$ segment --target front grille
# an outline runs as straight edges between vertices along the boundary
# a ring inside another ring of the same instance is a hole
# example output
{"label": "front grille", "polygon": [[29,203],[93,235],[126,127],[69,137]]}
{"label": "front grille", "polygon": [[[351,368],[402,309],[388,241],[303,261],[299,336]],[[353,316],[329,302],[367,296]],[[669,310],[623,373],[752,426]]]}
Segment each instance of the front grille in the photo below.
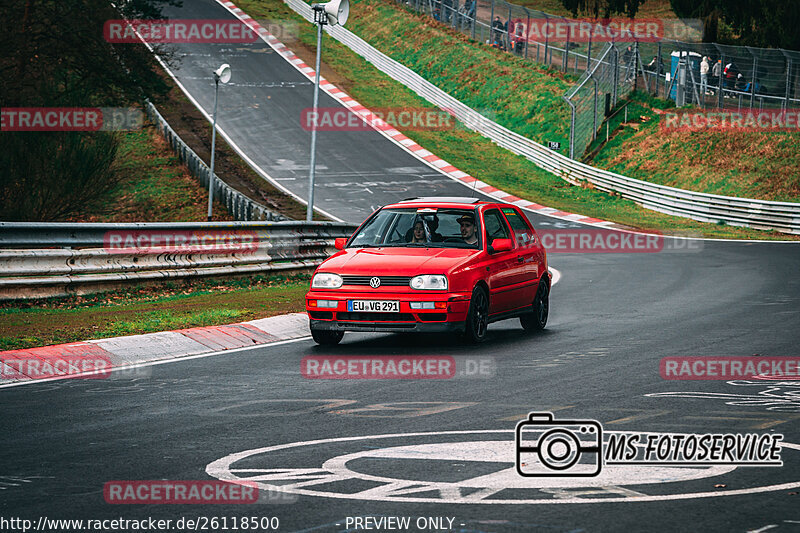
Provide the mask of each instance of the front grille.
{"label": "front grille", "polygon": [[381,286],[408,286],[412,277],[404,276],[367,276],[345,275],[343,277],[343,285],[368,286],[370,285],[370,280],[374,277],[379,277],[381,281]]}
{"label": "front grille", "polygon": [[337,320],[344,321],[357,321],[380,322],[414,322],[415,320],[413,315],[409,313],[385,313],[363,312],[337,312]]}
{"label": "front grille", "polygon": [[309,311],[309,316],[313,319],[318,319],[329,320],[333,318],[333,313],[330,311]]}

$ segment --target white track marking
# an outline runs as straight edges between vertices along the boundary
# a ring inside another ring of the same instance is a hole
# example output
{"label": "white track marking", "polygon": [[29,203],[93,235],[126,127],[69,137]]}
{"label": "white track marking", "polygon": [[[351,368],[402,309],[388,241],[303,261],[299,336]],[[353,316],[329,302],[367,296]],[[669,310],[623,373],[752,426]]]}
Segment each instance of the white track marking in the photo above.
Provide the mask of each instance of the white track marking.
{"label": "white track marking", "polygon": [[[333,472],[323,467],[285,468],[274,468],[262,469],[250,467],[243,469],[232,468],[233,464],[242,459],[251,458],[255,455],[308,446],[318,446],[323,450],[333,443],[339,443],[414,437],[432,437],[444,435],[458,435],[513,434],[513,429],[497,430],[473,430],[386,434],[378,435],[322,439],[277,445],[234,453],[210,463],[206,468],[206,473],[215,478],[226,481],[238,481],[243,479],[237,473],[248,472],[259,474],[254,480],[262,489],[288,492],[301,495],[342,499],[412,503],[470,503],[503,505],[516,504],[631,503],[650,501],[663,501],[721,497],[753,494],[800,488],[800,481],[741,489],[691,493],[648,495],[637,496],[623,490],[624,497],[608,497],[608,493],[615,494],[619,487],[613,486],[597,499],[575,497],[567,493],[556,499],[487,499],[456,495],[456,490],[462,482],[427,482],[388,478],[389,483],[381,492],[381,486],[358,493],[337,493],[309,490],[302,487],[340,480],[344,475],[348,479],[362,476],[352,473]],[[422,497],[407,497],[402,495],[421,491],[440,490],[442,498]],[[259,482],[259,478],[263,480],[296,481],[290,485],[275,485]],[[779,446],[784,449],[800,450],[800,445],[783,442]],[[587,495],[597,493],[597,487],[591,487],[584,481]],[[483,487],[492,491],[506,489],[505,484],[500,486]],[[532,490],[540,488],[535,484],[542,479],[537,479],[527,486]],[[449,450],[458,450],[458,443],[451,443]],[[505,442],[513,450],[513,438]],[[380,453],[380,449],[370,449],[367,453]],[[638,433],[631,431],[615,431],[614,433]],[[424,454],[417,454],[418,458],[425,459]],[[414,486],[425,485],[418,491]],[[358,449],[363,450],[364,446],[360,445]]]}

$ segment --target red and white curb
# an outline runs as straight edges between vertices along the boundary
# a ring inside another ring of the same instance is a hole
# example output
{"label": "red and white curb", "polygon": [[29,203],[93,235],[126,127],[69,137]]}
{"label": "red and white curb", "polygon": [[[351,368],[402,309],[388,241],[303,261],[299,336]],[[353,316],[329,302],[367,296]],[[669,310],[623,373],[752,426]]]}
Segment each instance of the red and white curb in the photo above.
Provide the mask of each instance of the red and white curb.
{"label": "red and white curb", "polygon": [[[368,109],[339,88],[320,76],[320,89],[362,118],[376,130],[415,157],[448,177],[504,202],[510,203],[539,214],[563,220],[596,226],[626,229],[626,227],[616,223],[582,215],[571,213],[548,207],[523,199],[494,187],[462,171],[419,145],[414,141],[382,120]],[[276,52],[310,80],[315,81],[315,70],[307,64],[255,20],[231,2],[226,0],[216,0],[225,8],[254,31]]]}
{"label": "red and white curb", "polygon": [[[294,313],[235,324],[192,328],[172,331],[103,339],[26,349],[0,352],[0,388],[27,382],[39,382],[90,376],[157,362],[194,357],[309,337],[309,321],[306,313]],[[103,361],[103,370],[72,373],[62,369],[69,363],[79,363],[84,360]]]}

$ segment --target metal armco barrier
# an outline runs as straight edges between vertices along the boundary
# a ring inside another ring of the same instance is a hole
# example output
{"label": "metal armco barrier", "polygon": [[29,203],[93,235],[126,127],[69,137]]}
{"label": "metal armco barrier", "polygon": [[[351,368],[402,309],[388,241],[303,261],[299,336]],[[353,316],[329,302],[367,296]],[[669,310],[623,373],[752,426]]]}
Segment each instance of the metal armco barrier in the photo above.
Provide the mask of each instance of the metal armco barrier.
{"label": "metal armco barrier", "polygon": [[[289,220],[288,218],[273,211],[251,199],[228,185],[215,174],[213,178],[214,188],[214,199],[223,203],[230,214],[237,220],[261,220],[272,221]],[[164,137],[173,149],[180,161],[187,165],[192,175],[196,177],[207,191],[211,173],[210,169],[200,157],[183,141],[166,121],[151,102],[147,101],[145,105],[145,112],[152,123],[156,125]]]}
{"label": "metal armco barrier", "polygon": [[314,268],[333,253],[333,238],[349,237],[357,227],[341,223],[284,221],[280,222],[141,223],[0,223],[0,299],[11,299],[52,296],[72,293],[85,294],[120,285],[149,281],[207,276],[253,274],[287,270]]}
{"label": "metal armco barrier", "polygon": [[[584,164],[557,153],[488,119],[432,84],[411,70],[382,53],[349,31],[340,26],[326,26],[325,30],[334,38],[367,60],[380,70],[435,105],[450,112],[468,127],[488,138],[500,146],[525,157],[539,167],[577,185],[589,183],[595,188],[624,197],[648,209],[705,222],[720,223],[796,234],[800,234],[800,203],[770,201],[714,195],[668,187],[631,178]],[[300,0],[285,0],[289,7],[310,21],[312,16],[311,8]]]}

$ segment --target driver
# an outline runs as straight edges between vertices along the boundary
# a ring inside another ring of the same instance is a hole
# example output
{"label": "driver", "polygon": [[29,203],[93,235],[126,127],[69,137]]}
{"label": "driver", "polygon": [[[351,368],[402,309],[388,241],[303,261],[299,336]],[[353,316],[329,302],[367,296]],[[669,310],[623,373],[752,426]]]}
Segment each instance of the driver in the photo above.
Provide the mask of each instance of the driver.
{"label": "driver", "polygon": [[474,216],[471,214],[465,214],[458,219],[461,235],[466,244],[477,244],[478,240],[476,230]]}

